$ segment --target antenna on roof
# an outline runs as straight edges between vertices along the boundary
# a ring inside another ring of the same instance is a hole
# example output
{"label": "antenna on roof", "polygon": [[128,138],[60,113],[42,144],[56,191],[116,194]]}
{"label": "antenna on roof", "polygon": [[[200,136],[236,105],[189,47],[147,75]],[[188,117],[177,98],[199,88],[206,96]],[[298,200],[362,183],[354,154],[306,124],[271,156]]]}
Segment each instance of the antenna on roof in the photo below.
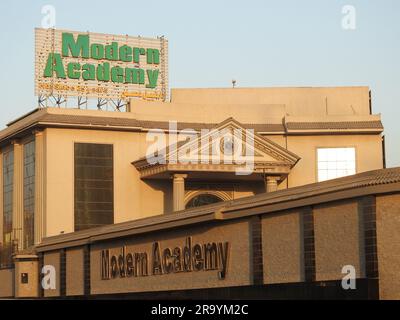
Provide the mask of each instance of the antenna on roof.
{"label": "antenna on roof", "polygon": [[234,79],[232,79],[232,87],[235,88],[236,86],[236,80]]}

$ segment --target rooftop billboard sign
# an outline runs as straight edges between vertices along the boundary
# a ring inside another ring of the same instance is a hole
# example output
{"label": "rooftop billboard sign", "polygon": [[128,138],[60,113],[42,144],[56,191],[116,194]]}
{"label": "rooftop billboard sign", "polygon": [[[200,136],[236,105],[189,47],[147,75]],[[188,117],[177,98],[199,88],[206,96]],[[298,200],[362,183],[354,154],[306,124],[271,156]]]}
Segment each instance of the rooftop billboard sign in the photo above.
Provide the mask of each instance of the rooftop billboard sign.
{"label": "rooftop billboard sign", "polygon": [[35,95],[40,96],[51,96],[80,97],[116,100],[120,99],[125,100],[136,97],[148,100],[166,100],[168,92],[168,41],[163,38],[152,38],[134,37],[126,35],[117,35],[36,28],[35,33]]}

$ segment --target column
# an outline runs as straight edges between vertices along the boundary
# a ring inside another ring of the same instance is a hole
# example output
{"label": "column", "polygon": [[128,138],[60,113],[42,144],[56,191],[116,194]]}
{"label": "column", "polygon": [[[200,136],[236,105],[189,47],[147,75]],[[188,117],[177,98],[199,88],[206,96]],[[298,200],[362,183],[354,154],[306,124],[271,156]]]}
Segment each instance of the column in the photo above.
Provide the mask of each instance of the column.
{"label": "column", "polygon": [[44,135],[43,131],[34,131],[35,137],[35,197],[34,220],[34,241],[35,245],[40,244],[44,235],[44,219],[45,197],[44,172],[45,168],[44,139]]}
{"label": "column", "polygon": [[273,176],[267,176],[266,179],[265,183],[266,187],[266,192],[268,193],[272,192],[277,191],[278,185],[278,183],[279,177]]}
{"label": "column", "polygon": [[[39,260],[37,255],[31,254],[24,254],[22,255],[15,255],[14,258],[15,271],[14,272],[14,282],[15,298],[37,298],[39,295]],[[22,281],[22,274],[25,274],[24,281]]]}
{"label": "column", "polygon": [[315,252],[315,236],[314,215],[313,208],[310,206],[307,207],[303,207],[301,211],[302,216],[303,242],[303,252],[304,274],[304,282],[316,282],[316,275]]}
{"label": "column", "polygon": [[13,239],[18,245],[18,250],[22,250],[24,241],[23,240],[23,145],[17,141],[13,141],[12,143],[14,147],[14,169],[13,192]]}
{"label": "column", "polygon": [[184,198],[185,192],[185,178],[187,178],[187,174],[173,174],[173,211],[177,211],[184,210],[185,208]]}

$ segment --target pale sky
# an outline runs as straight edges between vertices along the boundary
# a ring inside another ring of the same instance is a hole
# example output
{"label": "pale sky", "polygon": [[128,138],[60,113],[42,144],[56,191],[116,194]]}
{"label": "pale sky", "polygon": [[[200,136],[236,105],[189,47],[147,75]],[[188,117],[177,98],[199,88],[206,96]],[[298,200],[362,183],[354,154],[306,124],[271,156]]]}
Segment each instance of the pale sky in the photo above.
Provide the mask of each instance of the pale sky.
{"label": "pale sky", "polygon": [[[53,5],[56,10],[56,28],[116,34],[140,35],[150,37],[165,35],[169,42],[169,79],[171,88],[188,87],[230,87],[232,78],[237,80],[238,87],[299,86],[369,86],[372,91],[374,113],[381,113],[385,130],[388,166],[400,166],[400,126],[397,122],[400,114],[397,104],[400,99],[400,0],[325,0],[235,1],[201,0],[137,1],[131,0],[107,1],[97,0],[41,1],[1,0],[0,5],[0,49],[2,54],[0,75],[1,99],[0,127],[4,127],[6,123],[35,108],[37,104],[34,94],[34,27],[40,27],[43,16],[41,10],[44,5]],[[355,30],[345,30],[342,26],[342,7],[349,4],[355,8],[356,20]]]}

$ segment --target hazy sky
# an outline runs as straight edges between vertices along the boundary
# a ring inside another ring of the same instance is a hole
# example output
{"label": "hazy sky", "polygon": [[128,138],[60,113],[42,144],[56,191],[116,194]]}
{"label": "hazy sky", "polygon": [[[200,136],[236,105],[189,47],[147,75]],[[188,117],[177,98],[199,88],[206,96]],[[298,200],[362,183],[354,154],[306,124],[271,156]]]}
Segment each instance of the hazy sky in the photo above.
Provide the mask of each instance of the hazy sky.
{"label": "hazy sky", "polygon": [[[355,0],[351,1],[327,0],[224,1],[212,0],[178,0],[78,1],[8,1],[0,0],[0,50],[2,57],[0,64],[1,105],[0,122],[1,127],[11,120],[35,108],[37,104],[34,95],[34,28],[41,26],[43,5],[50,4],[56,8],[56,28],[107,33],[138,35],[153,37],[165,34],[169,42],[169,73],[170,87],[231,87],[231,79],[235,78],[239,87],[282,86],[370,86],[373,94],[373,113],[382,113],[387,145],[387,166],[400,166],[400,125],[398,121],[400,114],[398,103],[400,99],[400,0]],[[346,30],[342,28],[342,7],[351,4],[356,10],[356,30]]]}

